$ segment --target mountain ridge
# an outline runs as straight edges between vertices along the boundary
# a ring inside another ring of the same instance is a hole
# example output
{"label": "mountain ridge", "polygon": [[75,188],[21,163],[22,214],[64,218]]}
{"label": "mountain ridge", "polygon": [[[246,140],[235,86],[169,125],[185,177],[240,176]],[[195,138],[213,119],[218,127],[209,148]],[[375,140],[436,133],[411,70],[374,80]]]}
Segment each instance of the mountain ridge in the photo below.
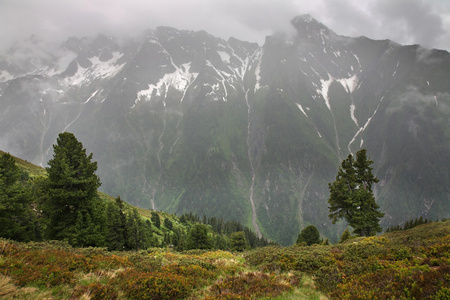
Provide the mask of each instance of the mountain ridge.
{"label": "mountain ridge", "polygon": [[332,240],[337,240],[345,224],[332,225],[327,217],[328,182],[333,180],[341,160],[363,146],[374,161],[374,172],[381,182],[375,189],[376,197],[386,215],[381,224],[386,227],[420,215],[436,218],[447,218],[450,191],[445,183],[448,178],[450,162],[450,129],[446,120],[449,114],[448,101],[450,92],[448,84],[450,57],[446,51],[424,49],[419,46],[402,46],[387,40],[375,41],[364,37],[354,38],[340,36],[310,17],[301,16],[291,21],[297,33],[292,37],[278,35],[267,37],[263,46],[230,38],[227,42],[203,31],[195,32],[163,27],[148,31],[140,38],[117,42],[104,36],[91,39],[71,39],[65,48],[79,51],[67,53],[67,68],[56,68],[51,64],[35,73],[11,79],[13,68],[0,68],[0,105],[5,108],[0,116],[0,147],[36,163],[43,164],[51,154],[50,147],[59,131],[73,131],[99,162],[99,174],[103,181],[102,191],[121,195],[135,205],[181,213],[193,210],[199,214],[234,218],[282,244],[291,244],[301,228],[311,223]]}

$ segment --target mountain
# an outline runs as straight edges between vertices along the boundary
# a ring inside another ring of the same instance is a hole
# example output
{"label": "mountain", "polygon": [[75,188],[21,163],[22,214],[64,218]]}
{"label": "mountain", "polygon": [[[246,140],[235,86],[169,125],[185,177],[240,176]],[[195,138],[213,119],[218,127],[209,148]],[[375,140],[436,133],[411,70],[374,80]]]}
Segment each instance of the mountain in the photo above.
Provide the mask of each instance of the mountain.
{"label": "mountain", "polygon": [[54,51],[35,36],[0,56],[0,148],[37,164],[44,165],[52,156],[52,145],[61,131],[72,131],[98,162],[102,191],[122,198],[134,205],[182,214],[191,211],[198,214],[236,220],[252,227],[257,232],[282,244],[292,244],[303,227],[313,223],[331,241],[337,241],[346,224],[332,225],[328,217],[328,183],[334,180],[340,161],[364,147],[373,161],[374,173],[381,181],[375,186],[375,196],[385,216],[381,224],[386,227],[420,216],[432,219],[449,218],[450,206],[450,84],[450,55],[447,51],[425,49],[417,45],[403,46],[388,40],[375,41],[365,37],[352,38],[341,36],[306,14],[291,20],[296,32],[295,36],[269,35],[262,46],[231,38],[227,41],[210,35],[205,31],[194,32],[165,27],[149,30],[134,38],[122,39],[100,35],[94,38],[71,38]]}

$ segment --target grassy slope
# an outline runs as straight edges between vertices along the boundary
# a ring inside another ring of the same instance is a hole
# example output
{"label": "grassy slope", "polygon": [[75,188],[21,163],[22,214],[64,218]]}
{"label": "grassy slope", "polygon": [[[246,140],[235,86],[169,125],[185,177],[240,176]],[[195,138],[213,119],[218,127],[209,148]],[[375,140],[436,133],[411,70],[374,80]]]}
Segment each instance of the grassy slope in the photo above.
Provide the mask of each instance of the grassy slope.
{"label": "grassy slope", "polygon": [[61,242],[33,243],[24,244],[0,239],[0,297],[7,299],[42,299],[46,298],[65,299],[72,297],[98,298],[113,297],[120,299],[168,298],[173,299],[259,299],[321,299],[334,298],[343,299],[372,298],[376,296],[383,298],[447,299],[450,294],[450,221],[422,225],[409,230],[390,233],[368,238],[356,238],[342,244],[325,246],[321,245],[306,247],[301,246],[281,247],[270,246],[242,253],[194,251],[179,253],[163,249],[149,249],[145,251],[113,253],[97,248],[75,249]]}
{"label": "grassy slope", "polygon": [[[15,157],[14,156],[17,165],[23,170],[27,171],[31,177],[41,176],[46,175],[46,173],[45,169],[39,166],[37,166],[29,162],[19,158]],[[0,156],[1,156],[6,153],[0,150]]]}
{"label": "grassy slope", "polygon": [[[35,165],[32,163],[17,157],[14,157],[17,165],[21,170],[27,172],[30,178],[34,178],[40,176],[46,176],[47,174],[45,168]],[[126,208],[130,210],[136,208],[141,216],[150,220],[151,216],[151,210],[144,209],[136,207],[125,202]],[[98,191],[100,198],[106,201],[114,201],[115,198],[107,194]],[[158,212],[162,218],[162,220],[169,215],[162,212]],[[1,156],[6,153],[0,150],[0,156]]]}

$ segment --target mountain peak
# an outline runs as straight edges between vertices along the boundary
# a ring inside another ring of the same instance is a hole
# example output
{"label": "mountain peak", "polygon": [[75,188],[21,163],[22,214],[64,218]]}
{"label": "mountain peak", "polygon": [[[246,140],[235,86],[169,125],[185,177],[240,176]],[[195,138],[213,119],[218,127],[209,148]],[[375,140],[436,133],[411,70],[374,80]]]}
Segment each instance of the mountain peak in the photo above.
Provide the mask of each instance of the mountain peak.
{"label": "mountain peak", "polygon": [[297,30],[298,36],[302,37],[306,37],[310,38],[311,36],[328,35],[337,35],[333,31],[323,24],[319,22],[310,15],[308,14],[304,14],[296,17],[290,22],[295,28]]}

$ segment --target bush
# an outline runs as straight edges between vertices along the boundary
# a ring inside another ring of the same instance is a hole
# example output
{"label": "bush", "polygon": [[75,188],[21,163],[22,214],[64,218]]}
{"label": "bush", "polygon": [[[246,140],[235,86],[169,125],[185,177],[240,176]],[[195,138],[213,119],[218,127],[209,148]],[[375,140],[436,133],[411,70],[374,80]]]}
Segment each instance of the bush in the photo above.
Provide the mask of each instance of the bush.
{"label": "bush", "polygon": [[180,275],[169,273],[164,273],[160,272],[150,273],[139,272],[133,269],[129,269],[119,274],[114,280],[114,284],[117,284],[122,289],[126,296],[132,299],[182,299],[188,297],[194,287],[191,281]]}
{"label": "bush", "polygon": [[226,278],[218,280],[216,283],[211,286],[209,296],[205,297],[205,299],[253,299],[264,296],[265,297],[273,297],[285,292],[289,291],[293,288],[292,285],[299,285],[299,277],[292,277],[270,274],[270,275],[260,272],[249,272],[247,273],[239,273],[238,276],[227,276]]}
{"label": "bush", "polygon": [[116,289],[112,285],[108,285],[97,283],[93,283],[86,286],[79,286],[75,288],[70,298],[71,299],[80,299],[84,295],[88,295],[89,299],[96,300],[104,300],[102,299],[110,300],[114,300],[118,298],[118,293]]}

